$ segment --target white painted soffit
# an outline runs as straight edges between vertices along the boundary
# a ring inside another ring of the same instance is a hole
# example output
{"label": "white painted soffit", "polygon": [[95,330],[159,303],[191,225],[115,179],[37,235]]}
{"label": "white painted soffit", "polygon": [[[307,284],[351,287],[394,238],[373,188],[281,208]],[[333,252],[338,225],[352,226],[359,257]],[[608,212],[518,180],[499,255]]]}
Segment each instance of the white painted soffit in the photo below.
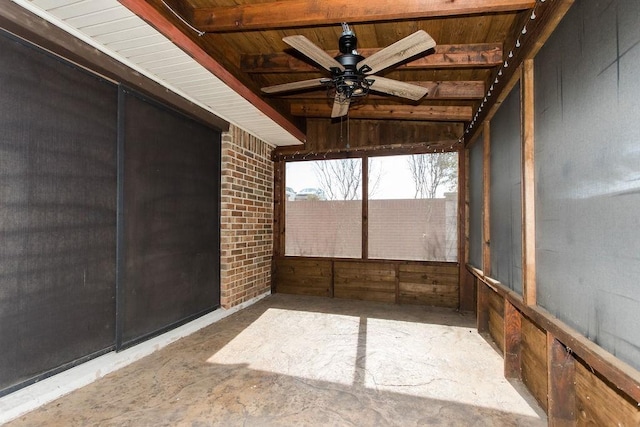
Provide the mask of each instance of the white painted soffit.
{"label": "white painted soffit", "polygon": [[266,142],[275,146],[300,145],[300,141],[237,93],[175,45],[167,38],[116,0],[11,0],[15,3],[55,25],[197,105]]}

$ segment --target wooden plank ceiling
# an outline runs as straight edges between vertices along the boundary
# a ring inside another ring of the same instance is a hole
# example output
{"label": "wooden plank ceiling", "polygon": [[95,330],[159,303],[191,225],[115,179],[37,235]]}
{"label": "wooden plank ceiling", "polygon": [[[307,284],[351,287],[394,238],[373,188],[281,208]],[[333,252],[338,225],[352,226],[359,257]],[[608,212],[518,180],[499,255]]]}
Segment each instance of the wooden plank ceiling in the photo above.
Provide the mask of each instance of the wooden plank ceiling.
{"label": "wooden plank ceiling", "polygon": [[505,59],[505,49],[512,45],[535,5],[535,0],[367,0],[359,2],[347,0],[120,0],[123,4],[152,23],[149,17],[142,16],[140,4],[151,6],[175,27],[169,36],[175,42],[184,37],[198,45],[261,102],[265,102],[296,128],[307,135],[309,142],[323,137],[319,120],[329,128],[341,125],[346,119],[330,119],[334,99],[325,88],[284,93],[280,95],[266,95],[261,92],[262,87],[331,76],[326,71],[282,41],[285,36],[302,35],[333,56],[338,54],[338,40],[342,32],[341,22],[348,22],[358,39],[358,52],[366,58],[383,48],[419,30],[425,30],[437,43],[436,48],[377,74],[385,77],[426,87],[429,92],[421,100],[415,101],[375,92],[351,105],[348,116],[352,126],[361,129],[369,123],[377,128],[389,121],[396,130],[398,141],[376,141],[380,144],[417,142],[403,140],[402,127],[415,129],[406,133],[414,135],[416,126],[447,130],[426,132],[431,135],[447,135],[447,139],[460,137],[486,93],[488,86]]}

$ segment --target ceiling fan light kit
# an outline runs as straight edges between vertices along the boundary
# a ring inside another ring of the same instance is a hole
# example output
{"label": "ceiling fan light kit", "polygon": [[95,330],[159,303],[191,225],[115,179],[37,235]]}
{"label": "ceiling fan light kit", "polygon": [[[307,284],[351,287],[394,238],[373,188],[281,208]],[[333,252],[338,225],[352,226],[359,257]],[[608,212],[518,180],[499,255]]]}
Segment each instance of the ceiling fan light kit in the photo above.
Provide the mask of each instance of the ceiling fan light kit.
{"label": "ceiling fan light kit", "polygon": [[425,31],[420,30],[366,58],[357,52],[357,38],[347,23],[342,23],[342,33],[339,39],[340,54],[334,58],[302,35],[284,37],[283,41],[303,54],[331,73],[331,77],[288,83],[262,88],[263,93],[270,94],[327,87],[334,100],[331,118],[337,118],[346,115],[353,99],[366,97],[370,90],[417,101],[427,94],[428,88],[392,79],[377,76],[374,74],[434,48],[436,43]]}

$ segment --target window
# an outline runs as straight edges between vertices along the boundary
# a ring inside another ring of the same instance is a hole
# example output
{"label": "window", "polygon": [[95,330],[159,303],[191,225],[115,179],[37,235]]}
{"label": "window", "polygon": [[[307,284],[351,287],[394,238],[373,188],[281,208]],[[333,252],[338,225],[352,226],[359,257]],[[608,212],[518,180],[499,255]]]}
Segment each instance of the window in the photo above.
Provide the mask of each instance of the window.
{"label": "window", "polygon": [[[458,154],[452,152],[367,158],[367,173],[364,177],[362,158],[290,162],[286,163],[285,256],[296,256],[348,258],[362,258],[363,237],[366,239],[367,258],[376,259],[434,261],[456,261],[458,253],[457,220],[458,197],[457,192]],[[363,212],[362,193],[363,179],[367,179],[368,196],[367,212]],[[368,218],[368,231],[363,233],[363,218]]]}
{"label": "window", "polygon": [[449,261],[456,261],[458,248],[457,241],[457,203],[457,153],[436,153],[372,158],[370,162],[368,216],[368,257],[374,259]]}
{"label": "window", "polygon": [[362,257],[362,159],[342,159],[286,163],[286,183],[287,191],[285,229],[285,256],[305,256],[355,258]]}

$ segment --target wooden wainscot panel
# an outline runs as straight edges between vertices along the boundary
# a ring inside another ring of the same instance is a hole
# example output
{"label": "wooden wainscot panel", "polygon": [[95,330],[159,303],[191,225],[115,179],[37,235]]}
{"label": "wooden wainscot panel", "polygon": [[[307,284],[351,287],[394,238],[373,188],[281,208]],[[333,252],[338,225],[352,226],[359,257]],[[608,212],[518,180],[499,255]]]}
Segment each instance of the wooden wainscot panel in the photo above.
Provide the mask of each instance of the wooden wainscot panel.
{"label": "wooden wainscot panel", "polygon": [[336,261],[334,265],[334,296],[337,298],[343,298],[387,302],[394,303],[396,298],[396,269],[394,263],[358,262],[345,261],[345,262]]}
{"label": "wooden wainscot panel", "polygon": [[624,393],[616,391],[616,387],[604,381],[586,365],[580,361],[575,366],[576,399],[577,411],[577,426],[640,426],[640,408],[636,402]]}
{"label": "wooden wainscot panel", "polygon": [[548,406],[547,397],[548,384],[547,375],[547,336],[545,331],[539,328],[524,315],[521,318],[521,330],[522,346],[521,350],[522,376],[523,383],[527,386],[535,398],[546,411]]}
{"label": "wooden wainscot panel", "polygon": [[504,298],[495,292],[491,291],[490,290],[488,299],[489,301],[489,332],[499,349],[504,353]]}
{"label": "wooden wainscot panel", "polygon": [[456,264],[446,265],[432,265],[407,264],[399,266],[399,303],[420,304],[443,307],[457,308],[459,304],[459,272]]}
{"label": "wooden wainscot panel", "polygon": [[280,293],[303,295],[322,296],[326,297],[331,296],[332,270],[332,264],[331,260],[304,260],[289,258],[277,258],[275,264],[275,275],[276,291]]}

